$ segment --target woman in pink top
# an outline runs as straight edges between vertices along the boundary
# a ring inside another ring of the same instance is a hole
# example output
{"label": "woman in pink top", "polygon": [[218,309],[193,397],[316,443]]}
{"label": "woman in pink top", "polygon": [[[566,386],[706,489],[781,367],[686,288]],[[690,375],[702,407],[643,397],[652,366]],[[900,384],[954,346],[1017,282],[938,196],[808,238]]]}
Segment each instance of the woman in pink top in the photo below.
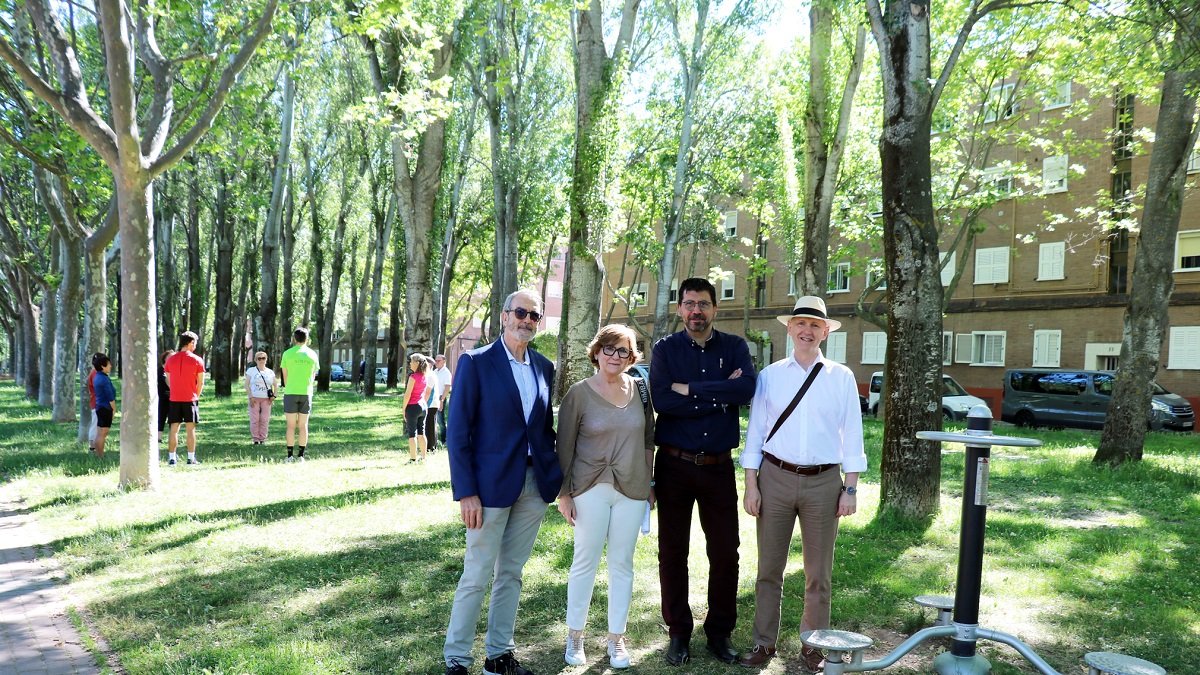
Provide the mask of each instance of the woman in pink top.
{"label": "woman in pink top", "polygon": [[406,405],[404,410],[405,430],[409,445],[410,463],[417,462],[419,452],[421,461],[426,458],[427,448],[427,440],[424,433],[426,411],[425,404],[428,394],[427,390],[428,384],[426,375],[427,371],[428,359],[420,353],[414,353],[410,357],[409,366],[410,371],[403,396]]}

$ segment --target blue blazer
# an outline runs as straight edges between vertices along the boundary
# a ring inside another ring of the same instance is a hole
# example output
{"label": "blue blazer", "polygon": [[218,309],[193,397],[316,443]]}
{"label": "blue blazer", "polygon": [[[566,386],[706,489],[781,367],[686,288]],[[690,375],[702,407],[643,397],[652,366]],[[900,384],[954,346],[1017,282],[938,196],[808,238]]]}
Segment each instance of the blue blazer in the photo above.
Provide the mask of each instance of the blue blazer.
{"label": "blue blazer", "polygon": [[533,408],[526,424],[519,394],[505,348],[497,341],[488,346],[466,352],[460,357],[454,377],[454,390],[450,399],[447,441],[453,497],[457,501],[465,497],[479,496],[483,507],[501,508],[513,506],[523,490],[526,472],[526,457],[532,448],[532,463],[540,495],[547,503],[553,500],[560,490],[563,477],[555,449],[551,392],[554,379],[554,366],[548,359],[531,349],[527,350],[537,386]]}

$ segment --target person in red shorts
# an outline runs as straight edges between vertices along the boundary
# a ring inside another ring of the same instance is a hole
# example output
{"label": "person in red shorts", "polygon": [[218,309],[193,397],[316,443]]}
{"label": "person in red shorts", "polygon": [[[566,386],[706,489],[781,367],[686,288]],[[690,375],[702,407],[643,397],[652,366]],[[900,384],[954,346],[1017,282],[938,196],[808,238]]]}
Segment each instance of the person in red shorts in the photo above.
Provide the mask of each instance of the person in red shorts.
{"label": "person in red shorts", "polygon": [[188,450],[187,465],[200,464],[196,457],[196,437],[195,426],[199,422],[198,401],[203,388],[205,372],[203,360],[194,354],[198,338],[197,334],[188,330],[180,334],[178,344],[178,351],[169,357],[164,364],[164,371],[169,387],[168,424],[168,464],[174,466],[177,462],[177,439],[179,425],[184,424],[186,428],[186,442]]}

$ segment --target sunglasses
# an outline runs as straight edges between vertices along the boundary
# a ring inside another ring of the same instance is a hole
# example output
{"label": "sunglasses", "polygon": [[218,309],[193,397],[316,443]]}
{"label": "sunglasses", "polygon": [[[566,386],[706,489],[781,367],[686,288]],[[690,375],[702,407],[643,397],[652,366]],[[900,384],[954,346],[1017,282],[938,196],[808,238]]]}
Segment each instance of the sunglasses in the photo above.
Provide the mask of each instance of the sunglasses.
{"label": "sunglasses", "polygon": [[601,346],[601,350],[605,355],[610,356],[616,355],[621,359],[626,359],[632,354],[631,350],[624,347],[616,347],[611,345]]}
{"label": "sunglasses", "polygon": [[523,321],[531,317],[535,323],[540,321],[543,315],[540,313],[535,311],[531,311],[521,307],[517,307],[506,311],[508,311],[515,315],[517,319]]}
{"label": "sunglasses", "polygon": [[266,357],[256,357],[256,360],[259,361],[265,361],[266,359]]}

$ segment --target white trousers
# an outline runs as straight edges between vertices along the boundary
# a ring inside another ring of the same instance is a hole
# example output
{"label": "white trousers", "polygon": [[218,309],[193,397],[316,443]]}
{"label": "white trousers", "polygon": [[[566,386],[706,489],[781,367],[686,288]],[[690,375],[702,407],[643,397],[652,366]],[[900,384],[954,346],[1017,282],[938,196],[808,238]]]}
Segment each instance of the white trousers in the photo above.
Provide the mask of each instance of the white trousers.
{"label": "white trousers", "polygon": [[89,427],[88,436],[89,443],[94,445],[97,436],[98,422],[97,417],[94,407],[91,411],[91,422]]}
{"label": "white trousers", "polygon": [[625,634],[633,584],[633,555],[647,501],[630,499],[615,490],[611,484],[600,483],[574,498],[576,517],[573,563],[569,572],[566,622],[569,629],[578,631],[585,628],[601,555],[607,541],[608,593],[608,632],[616,634]]}

